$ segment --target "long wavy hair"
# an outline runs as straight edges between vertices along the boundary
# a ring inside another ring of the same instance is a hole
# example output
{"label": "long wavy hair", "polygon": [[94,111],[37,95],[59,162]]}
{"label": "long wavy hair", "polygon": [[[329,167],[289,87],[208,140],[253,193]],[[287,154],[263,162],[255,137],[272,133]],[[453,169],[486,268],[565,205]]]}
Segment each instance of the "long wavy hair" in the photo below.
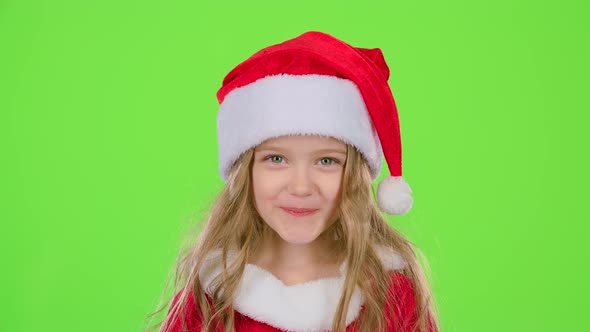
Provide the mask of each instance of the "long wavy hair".
{"label": "long wavy hair", "polygon": [[[355,287],[360,287],[364,300],[364,310],[357,323],[358,331],[363,332],[384,331],[385,326],[383,309],[388,295],[389,278],[375,248],[379,245],[394,249],[408,264],[400,271],[411,280],[414,291],[416,304],[416,328],[420,331],[428,331],[428,319],[438,327],[438,313],[429,284],[421,266],[422,260],[429,277],[430,269],[424,256],[416,246],[388,224],[377,207],[368,164],[360,152],[353,146],[348,144],[336,221],[324,232],[335,239],[347,262],[344,286],[332,325],[332,331],[346,331],[345,321],[348,306]],[[228,180],[213,202],[206,215],[206,222],[195,228],[184,241],[176,261],[173,295],[184,289],[191,291],[196,304],[200,309],[203,324],[202,331],[215,331],[215,327],[222,322],[226,332],[235,332],[233,300],[251,253],[255,252],[267,227],[255,208],[251,179],[254,147],[240,156],[232,167]],[[213,281],[212,301],[208,300],[199,280],[199,272],[207,255],[214,250],[221,250],[224,270]],[[184,315],[188,292],[182,292],[163,321],[148,327],[143,331],[151,331],[161,326],[161,332],[171,322],[180,319],[185,326]],[[145,318],[150,321],[169,305],[170,298],[164,302],[170,282],[169,276],[157,310]],[[228,266],[227,257],[230,250],[236,250],[236,259]]]}

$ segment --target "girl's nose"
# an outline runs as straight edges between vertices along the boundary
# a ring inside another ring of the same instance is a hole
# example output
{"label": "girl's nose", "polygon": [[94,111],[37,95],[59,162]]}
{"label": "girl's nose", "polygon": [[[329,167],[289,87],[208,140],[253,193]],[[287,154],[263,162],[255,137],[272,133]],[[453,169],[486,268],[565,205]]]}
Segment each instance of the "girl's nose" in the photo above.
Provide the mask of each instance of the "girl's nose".
{"label": "girl's nose", "polygon": [[294,195],[299,196],[306,196],[310,195],[313,191],[313,183],[312,179],[308,170],[304,169],[300,169],[294,171],[291,177],[289,185],[289,192]]}

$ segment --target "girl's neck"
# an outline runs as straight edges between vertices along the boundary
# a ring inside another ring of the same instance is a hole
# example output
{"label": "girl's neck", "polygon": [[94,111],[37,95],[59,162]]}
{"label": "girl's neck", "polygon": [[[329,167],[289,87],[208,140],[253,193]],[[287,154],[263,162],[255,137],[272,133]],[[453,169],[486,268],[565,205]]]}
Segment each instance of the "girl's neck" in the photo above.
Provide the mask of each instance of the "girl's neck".
{"label": "girl's neck", "polygon": [[341,263],[341,255],[334,251],[334,243],[326,238],[325,233],[312,242],[304,245],[292,244],[282,240],[278,234],[269,228],[263,237],[257,251],[252,256],[249,261],[253,264],[267,270],[288,285],[317,279],[325,277],[338,277],[340,274],[339,268]]}

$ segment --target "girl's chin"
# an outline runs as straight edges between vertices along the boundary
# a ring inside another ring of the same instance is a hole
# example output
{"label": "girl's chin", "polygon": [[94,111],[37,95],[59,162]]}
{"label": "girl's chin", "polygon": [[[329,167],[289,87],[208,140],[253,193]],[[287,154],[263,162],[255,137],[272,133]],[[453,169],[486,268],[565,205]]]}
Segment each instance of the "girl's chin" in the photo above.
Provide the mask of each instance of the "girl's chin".
{"label": "girl's chin", "polygon": [[324,230],[323,222],[318,218],[302,218],[302,220],[287,220],[283,219],[275,220],[271,227],[282,240],[288,243],[293,244],[305,245],[315,241],[321,235]]}
{"label": "girl's chin", "polygon": [[288,243],[298,245],[303,245],[308,244],[314,241],[318,238],[319,234],[315,234],[315,232],[310,232],[308,233],[287,233],[289,234],[279,233],[279,235],[282,240]]}

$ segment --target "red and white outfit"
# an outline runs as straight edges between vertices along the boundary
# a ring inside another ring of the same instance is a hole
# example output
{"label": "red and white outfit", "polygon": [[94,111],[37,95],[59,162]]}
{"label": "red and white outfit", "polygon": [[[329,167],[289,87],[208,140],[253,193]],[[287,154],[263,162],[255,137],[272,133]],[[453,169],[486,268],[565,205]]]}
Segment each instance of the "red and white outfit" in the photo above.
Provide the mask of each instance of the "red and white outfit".
{"label": "red and white outfit", "polygon": [[[295,285],[285,285],[270,272],[252,264],[246,265],[242,281],[234,300],[234,308],[236,332],[248,331],[257,332],[276,332],[280,331],[317,332],[330,330],[332,322],[343,286],[346,264],[340,266],[341,276],[337,278],[322,278]],[[414,293],[410,280],[398,271],[406,264],[396,252],[380,248],[379,255],[390,277],[390,289],[391,295],[387,297],[387,301],[385,313],[386,331],[411,331],[416,322]],[[199,280],[209,299],[209,283],[221,270],[219,251],[210,254],[200,274]],[[357,323],[363,312],[363,298],[358,287],[353,293],[347,313],[347,332],[357,331]],[[185,322],[190,332],[201,331],[202,323],[193,297],[189,293],[185,316]],[[181,322],[179,318],[169,324],[168,332],[181,332]],[[180,291],[174,298],[172,306],[176,303],[180,295]],[[228,263],[235,257],[230,252]],[[437,331],[432,324],[429,332]],[[225,331],[220,325],[219,331]]]}

